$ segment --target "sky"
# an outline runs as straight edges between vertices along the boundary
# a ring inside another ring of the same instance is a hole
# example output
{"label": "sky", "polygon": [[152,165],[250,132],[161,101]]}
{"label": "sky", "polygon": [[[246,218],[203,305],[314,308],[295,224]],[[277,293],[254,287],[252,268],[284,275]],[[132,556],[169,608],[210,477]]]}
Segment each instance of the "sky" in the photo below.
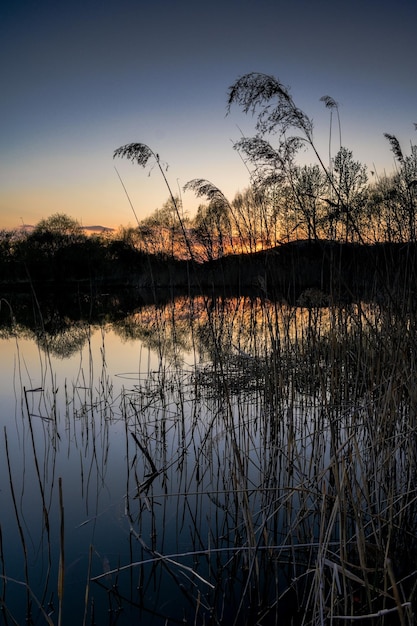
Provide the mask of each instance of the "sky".
{"label": "sky", "polygon": [[[329,113],[319,98],[328,94],[339,103],[343,145],[352,150],[354,158],[379,175],[394,171],[395,162],[384,133],[395,134],[407,155],[411,144],[417,143],[417,68],[417,0],[210,0],[73,0],[69,2],[46,0],[2,0],[0,8],[0,228],[16,228],[23,224],[33,224],[55,213],[65,213],[83,224],[114,227],[136,224],[123,184],[139,219],[147,217],[166,202],[169,193],[156,169],[141,167],[113,157],[114,149],[131,142],[146,143],[168,165],[167,176],[174,193],[181,193],[184,209],[192,217],[200,201],[181,188],[193,178],[206,178],[219,187],[230,200],[249,185],[248,171],[232,144],[244,135],[254,135],[254,120],[235,107],[226,115],[227,90],[238,77],[253,71],[273,75],[289,88],[297,106],[313,119],[315,140],[324,159],[328,159]],[[307,154],[299,157],[313,164],[314,158]]]}

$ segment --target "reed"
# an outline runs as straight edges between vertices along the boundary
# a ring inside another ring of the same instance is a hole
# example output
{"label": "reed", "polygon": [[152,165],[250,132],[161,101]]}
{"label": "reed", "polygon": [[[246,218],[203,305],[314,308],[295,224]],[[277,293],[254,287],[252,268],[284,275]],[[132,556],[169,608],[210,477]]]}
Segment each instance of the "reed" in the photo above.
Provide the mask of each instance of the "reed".
{"label": "reed", "polygon": [[[6,428],[4,428],[4,433],[5,449],[10,490],[13,504],[13,508],[23,553],[24,565],[24,577],[25,581],[24,584],[26,588],[26,613],[27,619],[31,614],[32,610],[31,605],[31,594],[29,582],[28,565],[28,554],[26,540],[18,508],[15,490],[13,481],[10,458],[9,451],[7,432]],[[4,561],[3,566],[4,568]]]}
{"label": "reed", "polygon": [[60,546],[59,557],[58,578],[57,587],[59,604],[58,613],[58,626],[61,626],[62,622],[62,610],[64,594],[65,566],[65,555],[64,518],[64,511],[62,487],[62,478],[59,476],[59,500],[60,522]]}

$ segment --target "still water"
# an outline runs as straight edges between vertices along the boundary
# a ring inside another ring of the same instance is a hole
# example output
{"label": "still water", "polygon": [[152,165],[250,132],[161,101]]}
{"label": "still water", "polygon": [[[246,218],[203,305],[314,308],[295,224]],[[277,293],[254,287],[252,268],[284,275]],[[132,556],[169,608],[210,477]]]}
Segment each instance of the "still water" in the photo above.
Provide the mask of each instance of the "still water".
{"label": "still water", "polygon": [[[324,536],[326,551],[340,548],[341,528],[323,494],[334,487],[334,438],[329,436],[330,425],[343,414],[337,436],[338,451],[350,462],[367,444],[360,434],[351,449],[353,416],[364,418],[366,389],[351,398],[347,363],[334,380],[328,337],[329,327],[349,335],[357,330],[357,309],[343,315],[328,308],[305,309],[248,299],[217,300],[180,298],[159,306],[143,306],[110,322],[103,314],[100,322],[70,319],[58,314],[29,327],[14,320],[3,328],[0,343],[0,525],[1,605],[4,624],[166,624],[275,623],[278,615],[289,622],[308,600],[311,577]],[[344,534],[356,527],[345,514]]]}

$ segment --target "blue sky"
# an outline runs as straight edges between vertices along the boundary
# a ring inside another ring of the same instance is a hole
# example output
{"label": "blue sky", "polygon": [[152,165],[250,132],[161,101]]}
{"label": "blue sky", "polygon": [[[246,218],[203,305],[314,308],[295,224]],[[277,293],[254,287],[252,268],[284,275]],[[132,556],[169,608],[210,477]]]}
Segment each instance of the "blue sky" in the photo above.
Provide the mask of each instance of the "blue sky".
{"label": "blue sky", "polygon": [[[319,97],[328,94],[339,102],[344,145],[352,150],[355,158],[380,174],[394,170],[393,157],[383,133],[396,134],[407,154],[411,142],[416,143],[417,101],[417,0],[352,0],[348,2],[316,0],[213,0],[209,3],[186,0],[89,0],[66,2],[11,0],[0,5],[0,71],[2,90],[0,104],[0,228],[31,224],[56,212],[65,212],[86,225],[97,224],[116,227],[135,221],[114,167],[119,171],[140,219],[150,214],[167,200],[168,194],[158,174],[121,160],[114,162],[112,156],[115,148],[133,141],[145,142],[169,164],[168,176],[174,192],[192,178],[206,178],[221,188],[230,199],[249,184],[248,173],[231,142],[253,132],[253,120],[235,109],[226,117],[226,91],[236,78],[252,70],[272,74],[289,86],[296,103],[314,120],[316,142],[326,160],[330,117]],[[190,192],[183,195],[184,208],[192,215],[198,203]]]}

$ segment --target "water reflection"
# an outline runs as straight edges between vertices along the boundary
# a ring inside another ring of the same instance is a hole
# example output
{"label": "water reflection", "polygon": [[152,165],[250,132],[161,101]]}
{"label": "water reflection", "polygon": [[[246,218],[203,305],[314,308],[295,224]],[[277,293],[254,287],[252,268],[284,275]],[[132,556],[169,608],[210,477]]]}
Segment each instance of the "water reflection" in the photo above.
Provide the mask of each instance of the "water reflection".
{"label": "water reflection", "polygon": [[[95,314],[74,316],[39,306],[32,317],[17,307],[3,319],[2,340],[0,523],[1,599],[5,623],[57,623],[61,604],[63,624],[194,623],[198,624],[309,623],[322,619],[373,614],[382,610],[395,617],[400,609],[406,616],[414,599],[416,541],[416,416],[414,318],[408,311],[393,323],[393,312],[371,302],[336,306],[292,306],[259,298],[207,298],[201,296],[133,307],[126,315],[102,308]],[[59,478],[62,482],[63,507],[59,500]]]}

